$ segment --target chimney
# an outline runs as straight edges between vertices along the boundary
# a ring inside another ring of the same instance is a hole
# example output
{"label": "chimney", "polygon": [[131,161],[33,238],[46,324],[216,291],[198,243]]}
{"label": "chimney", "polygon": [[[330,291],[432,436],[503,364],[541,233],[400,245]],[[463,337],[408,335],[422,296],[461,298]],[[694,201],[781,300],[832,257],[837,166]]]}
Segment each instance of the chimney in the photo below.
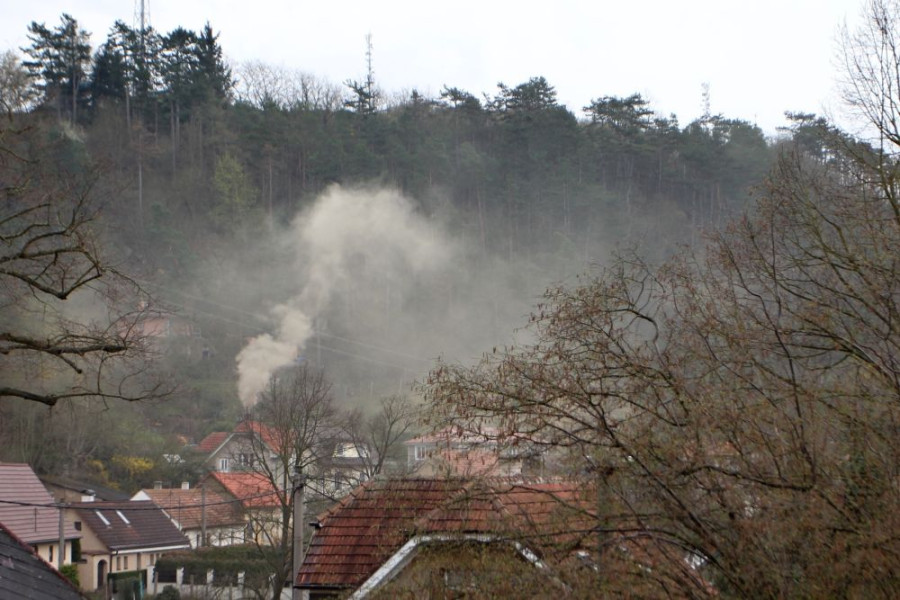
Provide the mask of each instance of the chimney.
{"label": "chimney", "polygon": [[94,490],[90,489],[86,489],[81,491],[81,502],[94,502],[96,494]]}
{"label": "chimney", "polygon": [[182,490],[186,490],[190,489],[190,485],[188,481],[183,481],[181,484],[181,488]]}
{"label": "chimney", "polygon": [[160,480],[155,480],[153,484],[153,489],[155,490],[159,490],[163,488],[163,482]]}

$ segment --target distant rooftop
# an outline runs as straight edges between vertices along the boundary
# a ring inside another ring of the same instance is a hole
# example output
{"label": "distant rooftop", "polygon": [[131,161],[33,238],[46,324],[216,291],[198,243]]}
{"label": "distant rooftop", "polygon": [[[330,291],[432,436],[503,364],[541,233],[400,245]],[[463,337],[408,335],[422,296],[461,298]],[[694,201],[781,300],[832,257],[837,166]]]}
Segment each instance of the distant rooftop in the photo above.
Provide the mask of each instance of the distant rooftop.
{"label": "distant rooftop", "polygon": [[[28,464],[22,463],[0,463],[0,522],[21,539],[30,544],[59,541],[59,509],[53,506],[55,501]],[[80,538],[81,534],[70,524],[65,525],[65,538],[70,539]]]}

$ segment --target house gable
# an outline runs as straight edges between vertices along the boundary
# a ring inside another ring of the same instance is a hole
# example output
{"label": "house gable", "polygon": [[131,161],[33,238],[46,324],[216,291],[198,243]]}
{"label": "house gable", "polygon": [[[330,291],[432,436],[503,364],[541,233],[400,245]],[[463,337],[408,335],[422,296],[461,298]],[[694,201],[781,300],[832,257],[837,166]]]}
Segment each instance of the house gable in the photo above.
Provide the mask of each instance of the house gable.
{"label": "house gable", "polygon": [[580,491],[574,484],[561,482],[526,483],[505,478],[490,480],[405,478],[393,480],[373,480],[355,490],[337,506],[322,515],[306,556],[296,578],[296,587],[307,590],[355,590],[363,597],[396,577],[423,548],[435,545],[474,544],[506,545],[532,565],[540,566],[538,555],[529,545],[578,541],[569,537],[570,525],[578,523],[572,517],[586,508],[580,505]]}
{"label": "house gable", "polygon": [[[58,544],[59,536],[59,511],[52,497],[28,464],[20,463],[0,463],[0,499],[6,502],[0,502],[0,522],[19,538],[32,545],[49,542]],[[71,523],[65,523],[64,535],[67,540],[81,538],[80,534]]]}
{"label": "house gable", "polygon": [[419,598],[477,597],[506,598],[547,597],[548,587],[555,590],[556,584],[548,571],[533,554],[511,542],[505,542],[489,536],[478,535],[465,537],[423,536],[411,539],[408,545],[414,545],[407,560],[394,571],[377,572],[349,598],[385,599],[413,597]]}

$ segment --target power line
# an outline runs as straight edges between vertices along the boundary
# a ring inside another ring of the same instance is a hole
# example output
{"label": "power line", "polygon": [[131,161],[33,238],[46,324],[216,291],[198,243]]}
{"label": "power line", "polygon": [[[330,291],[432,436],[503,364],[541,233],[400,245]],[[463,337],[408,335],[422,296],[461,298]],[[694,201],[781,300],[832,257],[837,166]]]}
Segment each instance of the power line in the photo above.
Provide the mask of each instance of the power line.
{"label": "power line", "polygon": [[[350,338],[327,332],[317,331],[315,336],[343,342],[378,352],[392,355],[423,364],[431,364],[431,360],[393,349]],[[258,321],[267,322],[267,318],[256,313],[205,298],[199,298],[188,293],[145,281],[135,280],[140,284],[155,288],[165,293],[178,295],[192,301],[209,304],[232,312],[251,317]],[[252,324],[242,320],[235,320],[194,306],[188,307],[183,304],[175,302],[169,302],[182,309],[200,313],[224,323],[252,329],[260,333],[268,333],[267,329],[260,325]],[[406,369],[405,365],[390,363],[363,355],[323,345],[319,341],[315,342],[322,348],[341,354],[387,366]]]}
{"label": "power line", "polygon": [[[160,510],[168,511],[173,510],[197,508],[236,504],[270,497],[286,495],[289,490],[274,490],[251,495],[238,497],[234,499],[215,502],[178,504],[174,505],[160,505],[151,499],[143,501],[154,503],[153,507],[141,506],[130,506],[130,502],[141,502],[136,500],[120,501],[94,501],[39,503],[0,499],[0,504],[10,505],[34,508],[67,508],[90,509],[95,505],[97,510],[110,509],[114,507],[105,505],[109,503],[115,505],[114,510],[129,511],[134,512]],[[343,485],[351,482],[344,480],[332,479],[310,476],[310,481],[317,481]],[[306,485],[310,490],[324,497],[332,498],[311,485]]]}

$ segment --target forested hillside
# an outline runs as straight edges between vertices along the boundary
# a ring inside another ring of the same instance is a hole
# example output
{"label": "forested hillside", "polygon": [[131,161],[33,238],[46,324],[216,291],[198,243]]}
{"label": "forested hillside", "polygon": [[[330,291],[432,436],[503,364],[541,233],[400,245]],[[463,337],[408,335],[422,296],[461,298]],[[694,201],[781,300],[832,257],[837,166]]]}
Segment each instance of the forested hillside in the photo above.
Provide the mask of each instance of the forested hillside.
{"label": "forested hillside", "polygon": [[[216,428],[230,428],[243,411],[237,396],[236,357],[249,339],[279,327],[272,310],[303,289],[307,266],[319,260],[291,242],[299,221],[323,195],[345,193],[351,202],[386,191],[402,201],[421,236],[451,248],[442,267],[409,277],[412,268],[381,261],[377,241],[342,258],[344,273],[313,322],[314,334],[297,359],[324,368],[341,403],[365,405],[388,393],[407,392],[439,355],[466,361],[505,342],[545,288],[605,262],[618,249],[637,249],[652,262],[670,255],[679,244],[699,241],[704,231],[740,213],[786,143],[811,144],[808,133],[824,125],[815,115],[793,115],[782,140],[768,139],[753,123],[712,113],[685,125],[674,115],[659,115],[641,95],[609,96],[598,80],[595,100],[577,113],[559,104],[553,84],[539,75],[483,94],[446,85],[438,97],[380,90],[374,77],[339,84],[260,63],[226,65],[216,30],[139,31],[118,21],[94,47],[73,16],[63,15],[58,24],[31,24],[28,48],[8,50],[2,60],[3,148],[53,146],[54,156],[42,158],[73,173],[97,172],[93,190],[101,200],[93,227],[103,241],[104,255],[160,303],[178,329],[157,345],[168,380],[178,385],[165,399],[134,403],[77,399],[53,407],[3,400],[0,418],[0,460],[26,461],[44,472],[83,472],[128,490],[153,481],[190,477],[190,466],[163,460]],[[389,253],[403,253],[404,238],[396,237]]]}

